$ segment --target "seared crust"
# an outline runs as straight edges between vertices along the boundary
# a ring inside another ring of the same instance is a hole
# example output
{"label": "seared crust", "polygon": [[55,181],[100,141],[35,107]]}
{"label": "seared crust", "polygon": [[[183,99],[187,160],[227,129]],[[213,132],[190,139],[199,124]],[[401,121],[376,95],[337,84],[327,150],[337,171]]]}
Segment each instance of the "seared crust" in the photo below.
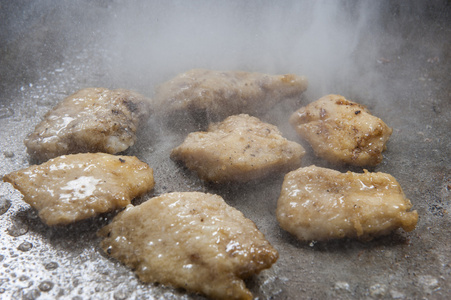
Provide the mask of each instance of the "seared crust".
{"label": "seared crust", "polygon": [[349,101],[339,95],[327,95],[293,113],[290,118],[290,122],[300,136],[309,142],[315,152],[316,155],[334,163],[355,165],[358,166],[374,166],[380,163],[383,158],[382,153],[386,148],[386,143],[392,133],[392,129],[385,124],[381,119],[371,115],[365,107],[357,103]]}
{"label": "seared crust", "polygon": [[44,116],[43,120],[24,141],[30,156],[39,161],[44,161],[61,155],[88,152],[103,152],[113,154],[126,150],[136,142],[136,133],[140,123],[150,112],[150,100],[137,93],[123,89],[111,90],[103,88],[85,88],[67,97]]}
{"label": "seared crust", "polygon": [[182,144],[171,151],[171,159],[183,161],[188,168],[196,172],[201,179],[217,183],[226,182],[244,182],[261,178],[270,174],[292,170],[300,166],[302,158],[305,152],[301,145],[283,138],[276,126],[263,122],[256,118],[244,114],[229,117],[222,122],[211,124],[207,132],[198,132],[190,133]]}
{"label": "seared crust", "polygon": [[216,195],[194,192],[163,194],[135,207],[130,206],[98,233],[105,238],[100,245],[107,254],[119,260],[134,270],[140,279],[145,282],[157,282],[193,292],[200,292],[214,299],[253,299],[252,295],[242,280],[269,267],[278,260],[278,253],[264,237],[252,221],[244,217],[242,213],[226,204],[222,198]]}
{"label": "seared crust", "polygon": [[154,185],[153,170],[145,163],[132,156],[117,156],[101,153],[87,153],[63,156],[52,159],[40,165],[34,165],[28,168],[13,172],[4,176],[3,181],[10,183],[24,195],[23,200],[39,211],[39,217],[48,225],[63,225],[91,217],[98,214],[124,207],[129,204],[132,199],[152,189]]}
{"label": "seared crust", "polygon": [[281,227],[303,241],[336,239],[347,237],[367,240],[377,236],[384,235],[398,228],[403,228],[406,232],[414,229],[418,219],[417,211],[409,211],[413,205],[405,196],[398,182],[391,175],[383,173],[371,173],[365,170],[364,174],[351,172],[343,173],[329,169],[313,166],[298,169],[287,174],[284,180],[277,208],[277,218]]}

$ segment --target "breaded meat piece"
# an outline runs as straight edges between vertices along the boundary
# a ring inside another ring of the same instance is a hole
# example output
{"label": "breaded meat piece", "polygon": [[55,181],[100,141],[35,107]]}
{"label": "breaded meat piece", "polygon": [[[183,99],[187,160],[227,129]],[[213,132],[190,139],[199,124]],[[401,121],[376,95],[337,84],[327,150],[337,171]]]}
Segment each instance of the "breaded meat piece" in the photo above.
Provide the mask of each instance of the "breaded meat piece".
{"label": "breaded meat piece", "polygon": [[132,199],[143,194],[152,189],[154,185],[153,170],[145,163],[132,156],[117,156],[101,153],[87,153],[62,156],[50,160],[40,165],[34,165],[22,170],[16,171],[4,176],[3,181],[10,183],[24,195],[23,200],[39,211],[40,218],[48,225],[68,224],[73,222],[92,217],[98,214],[125,207],[130,203]]}
{"label": "breaded meat piece", "polygon": [[392,129],[385,124],[382,120],[370,114],[364,106],[347,100],[343,97],[339,95],[327,95],[295,112],[290,118],[290,122],[300,136],[309,142],[313,149],[316,155],[334,163],[343,163],[358,166],[374,166],[380,163],[383,158],[382,153],[386,148],[386,143],[392,133]]}
{"label": "breaded meat piece", "polygon": [[44,116],[43,120],[25,140],[27,150],[31,157],[39,161],[44,161],[61,155],[77,153],[94,152],[103,152],[113,154],[126,150],[135,143],[137,130],[140,124],[150,112],[150,100],[137,93],[123,89],[111,90],[103,88],[85,88],[67,97]]}
{"label": "breaded meat piece", "polygon": [[317,240],[317,241],[349,237],[368,240],[376,236],[385,235],[398,228],[402,228],[406,231],[412,231],[417,224],[418,216],[417,211],[409,211],[413,205],[405,196],[399,184],[391,175],[379,172],[371,173],[365,170],[364,174],[351,172],[343,173],[330,169],[310,166],[290,172],[285,176],[276,212],[277,218],[281,227],[295,236],[302,241]]}
{"label": "breaded meat piece", "polygon": [[243,280],[248,277],[270,267],[278,258],[278,253],[265,238],[252,221],[244,217],[241,212],[226,204],[220,196],[197,192],[166,193],[149,200],[138,206],[130,206],[114,218],[111,223],[99,231],[99,235],[105,237],[100,245],[106,253],[122,262],[135,271],[142,282],[156,282],[192,292],[198,292],[214,299],[253,299],[251,292],[247,289]]}
{"label": "breaded meat piece", "polygon": [[256,115],[266,112],[276,104],[287,98],[299,97],[307,88],[308,83],[305,77],[292,74],[280,75],[271,75],[260,73],[253,73],[241,71],[218,71],[202,69],[195,69],[179,74],[173,79],[162,84],[158,87],[154,98],[160,111],[175,113],[185,113],[206,115],[210,121],[219,121],[230,115],[245,113]]}
{"label": "breaded meat piece", "polygon": [[276,126],[265,123],[254,117],[244,114],[229,117],[221,123],[211,124],[207,132],[198,132],[190,133],[182,144],[171,151],[171,159],[182,161],[191,170],[195,171],[201,179],[217,183],[233,181],[238,182],[244,182],[260,178],[275,172],[280,172],[292,170],[300,166],[305,151],[301,145],[283,138]]}

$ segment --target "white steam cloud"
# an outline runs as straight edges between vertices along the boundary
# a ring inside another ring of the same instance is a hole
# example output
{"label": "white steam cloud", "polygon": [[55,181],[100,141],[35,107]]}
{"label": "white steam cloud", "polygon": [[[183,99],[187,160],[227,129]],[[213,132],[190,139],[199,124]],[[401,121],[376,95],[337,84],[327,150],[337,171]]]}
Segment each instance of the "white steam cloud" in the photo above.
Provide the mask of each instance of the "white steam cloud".
{"label": "white steam cloud", "polygon": [[[264,72],[273,74],[292,73],[308,76],[310,83],[309,94],[318,97],[328,93],[340,93],[340,87],[348,88],[353,77],[372,79],[376,75],[367,70],[366,62],[374,63],[379,54],[377,35],[380,6],[377,1],[325,1],[127,1],[111,8],[114,12],[104,25],[107,30],[105,44],[112,52],[112,69],[118,82],[126,82],[140,90],[153,91],[154,87],[179,73],[194,68],[205,68],[221,70],[240,70]],[[357,50],[365,53],[359,57],[357,66]],[[362,89],[366,90],[365,83],[361,82]]]}

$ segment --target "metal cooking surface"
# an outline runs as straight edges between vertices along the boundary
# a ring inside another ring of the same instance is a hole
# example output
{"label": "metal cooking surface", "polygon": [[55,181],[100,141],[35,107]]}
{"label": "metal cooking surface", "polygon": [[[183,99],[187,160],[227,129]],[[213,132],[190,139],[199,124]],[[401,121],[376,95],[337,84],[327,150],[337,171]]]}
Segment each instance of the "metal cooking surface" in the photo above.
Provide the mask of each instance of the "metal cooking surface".
{"label": "metal cooking surface", "polygon": [[[304,244],[279,228],[274,212],[284,174],[249,184],[216,186],[206,184],[169,159],[169,151],[181,142],[188,131],[169,128],[155,118],[150,119],[136,145],[124,153],[137,156],[155,169],[156,188],[144,198],[134,200],[136,205],[151,196],[173,191],[200,191],[216,193],[254,222],[279,252],[280,258],[273,267],[248,280],[247,285],[258,299],[350,299],[445,299],[451,295],[451,177],[451,112],[451,12],[449,1],[431,1],[405,7],[404,1],[384,1],[377,5],[362,1],[331,4],[303,2],[276,4],[269,2],[231,2],[229,6],[215,2],[195,2],[188,9],[183,2],[169,2],[164,6],[115,0],[111,1],[80,1],[76,4],[66,1],[25,1],[20,4],[0,4],[1,33],[0,72],[0,171],[2,175],[26,167],[30,164],[23,141],[46,112],[66,96],[81,88],[93,86],[132,89],[152,97],[155,85],[191,68],[234,69],[272,73],[295,73],[309,77],[310,86],[303,98],[283,103],[262,119],[278,126],[287,138],[302,143],[308,152],[303,160],[303,167],[312,164],[341,170],[363,171],[359,168],[336,167],[314,157],[310,148],[298,138],[288,123],[288,116],[299,107],[329,93],[337,93],[367,106],[373,114],[383,119],[394,130],[382,163],[371,170],[389,173],[397,179],[420,216],[416,230],[409,233],[399,231],[366,243],[350,240]],[[46,227],[11,185],[1,182],[0,190],[0,299],[205,299],[201,296],[159,285],[141,283],[130,269],[100,253],[96,231],[112,219],[114,212],[65,227]],[[354,18],[337,18],[344,10]]]}

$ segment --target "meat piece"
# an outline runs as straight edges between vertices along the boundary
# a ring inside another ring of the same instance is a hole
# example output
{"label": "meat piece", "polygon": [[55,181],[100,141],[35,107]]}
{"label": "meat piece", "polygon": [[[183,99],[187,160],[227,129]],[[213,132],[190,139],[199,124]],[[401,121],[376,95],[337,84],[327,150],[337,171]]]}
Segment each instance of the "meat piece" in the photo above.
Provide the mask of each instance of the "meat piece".
{"label": "meat piece", "polygon": [[245,182],[263,177],[275,172],[280,172],[292,170],[300,166],[302,157],[305,152],[301,145],[283,138],[276,126],[262,122],[258,119],[245,114],[231,116],[222,122],[211,124],[207,132],[198,132],[190,133],[181,145],[172,150],[171,158],[183,161],[188,168],[196,172],[201,179],[218,183],[220,182],[235,181]]}
{"label": "meat piece", "polygon": [[391,175],[379,172],[371,173],[365,170],[364,174],[350,172],[344,173],[314,166],[310,166],[293,171],[287,174],[284,180],[276,214],[281,227],[303,241],[336,239],[347,237],[367,240],[376,236],[385,235],[400,227],[409,232],[414,229],[418,219],[417,211],[408,211],[412,207],[411,203],[405,196],[399,184]]}
{"label": "meat piece", "polygon": [[13,172],[4,176],[3,181],[10,183],[24,195],[23,200],[39,211],[39,217],[48,225],[67,224],[103,213],[127,206],[133,198],[143,194],[152,189],[154,185],[153,171],[146,163],[142,162],[135,157],[127,156],[116,156],[108,154],[99,153],[77,154],[57,157],[39,165],[34,165],[25,169]]}
{"label": "meat piece", "polygon": [[101,88],[87,88],[77,92],[66,98],[45,115],[43,120],[25,140],[25,144],[30,155],[39,161],[44,161],[64,154],[91,152],[103,152],[113,154],[123,151],[134,144],[136,137],[136,132],[140,122],[149,114],[150,101],[143,96],[134,92],[120,89],[112,90]]}
{"label": "meat piece", "polygon": [[130,206],[98,233],[105,238],[100,245],[106,253],[132,268],[143,282],[157,282],[193,292],[199,292],[215,299],[253,299],[251,292],[247,289],[243,280],[248,277],[270,267],[278,258],[278,253],[264,237],[253,222],[245,217],[241,212],[226,204],[220,196],[197,192],[167,193],[151,199],[138,206]]}
{"label": "meat piece", "polygon": [[386,148],[386,143],[392,133],[392,129],[385,124],[381,119],[371,115],[367,109],[361,105],[347,100],[343,97],[338,95],[327,95],[295,112],[290,118],[290,122],[300,136],[308,141],[312,147],[316,155],[334,163],[344,163],[359,166],[374,166],[380,163],[383,158],[382,153]]}
{"label": "meat piece", "polygon": [[307,89],[308,83],[306,78],[292,74],[280,75],[272,75],[239,71],[217,71],[201,69],[194,69],[184,73],[180,74],[171,80],[159,86],[156,92],[155,99],[160,111],[179,113],[204,114],[211,121],[219,121],[230,115],[245,113],[256,115],[267,112],[271,107],[287,98],[298,97]]}

